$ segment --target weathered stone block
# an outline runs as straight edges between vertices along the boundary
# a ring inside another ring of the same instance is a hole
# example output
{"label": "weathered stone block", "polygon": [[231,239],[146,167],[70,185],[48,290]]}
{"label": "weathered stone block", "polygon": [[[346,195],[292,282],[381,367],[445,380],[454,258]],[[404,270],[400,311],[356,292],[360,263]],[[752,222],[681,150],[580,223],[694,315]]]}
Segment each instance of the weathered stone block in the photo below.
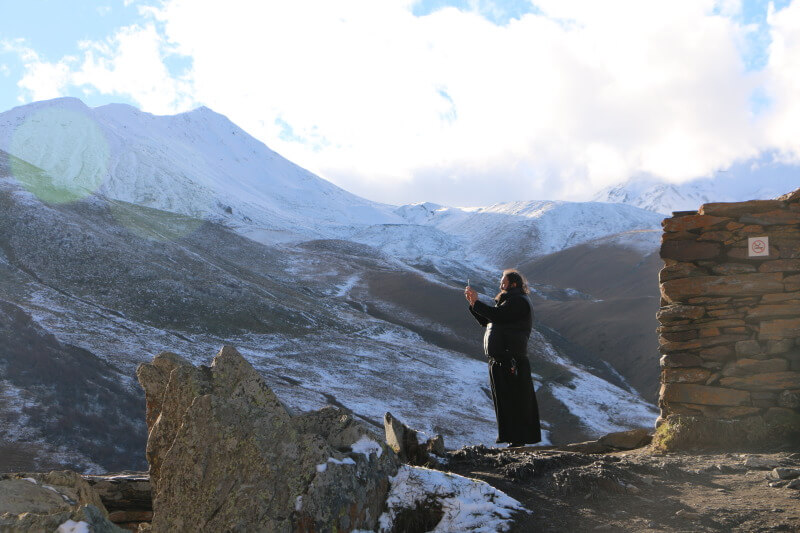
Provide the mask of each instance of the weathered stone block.
{"label": "weathered stone block", "polygon": [[695,416],[702,415],[701,405],[695,405],[683,404],[675,402],[664,406],[662,413],[666,416],[673,414],[677,414],[691,416]]}
{"label": "weathered stone block", "polygon": [[778,259],[776,260],[768,261],[761,263],[758,269],[761,272],[793,272],[800,271],[800,259]]}
{"label": "weathered stone block", "polygon": [[698,337],[698,332],[695,330],[687,330],[689,331],[672,332],[668,332],[662,333],[659,337],[660,341],[662,338],[665,342],[674,341],[683,341],[690,340],[694,339]]}
{"label": "weathered stone block", "polygon": [[703,269],[699,268],[691,263],[683,262],[676,262],[675,264],[667,265],[660,270],[659,275],[659,282],[662,283],[669,280],[708,275],[708,272]]}
{"label": "weathered stone block", "polygon": [[721,332],[719,328],[704,328],[699,331],[701,339],[702,338],[713,337],[721,336]]}
{"label": "weathered stone block", "polygon": [[748,332],[748,328],[742,326],[740,327],[736,327],[724,328],[723,327],[722,332],[726,334],[744,334]]}
{"label": "weathered stone block", "polygon": [[751,235],[764,233],[765,230],[763,226],[754,224],[746,225],[737,232],[738,234],[746,236],[751,236]]}
{"label": "weathered stone block", "polygon": [[660,360],[660,366],[669,368],[692,367],[700,366],[703,362],[701,358],[696,355],[687,353],[682,353],[672,353],[663,355]]}
{"label": "weathered stone block", "polygon": [[760,322],[760,328],[759,339],[764,340],[779,340],[787,338],[791,338],[800,337],[800,317],[796,318],[770,320]]}
{"label": "weathered stone block", "polygon": [[689,240],[693,241],[697,239],[697,234],[684,231],[677,232],[664,232],[662,235],[662,242],[670,240]]}
{"label": "weathered stone block", "polygon": [[701,214],[721,217],[738,218],[743,215],[756,214],[780,209],[786,204],[782,201],[778,200],[751,200],[742,202],[708,203],[701,206],[698,212]]}
{"label": "weathered stone block", "polygon": [[667,383],[699,383],[704,382],[710,377],[711,373],[709,370],[702,368],[696,367],[694,368],[664,368],[662,371],[662,382]]}
{"label": "weathered stone block", "polygon": [[747,374],[760,374],[786,371],[788,368],[788,361],[784,359],[778,358],[764,360],[750,359],[747,358],[736,361],[734,364],[736,368]]}
{"label": "weathered stone block", "polygon": [[700,350],[700,356],[705,360],[720,362],[725,361],[733,357],[736,354],[732,346],[716,346],[714,347]]}
{"label": "weathered stone block", "polygon": [[722,386],[740,390],[757,391],[777,391],[800,388],[800,373],[791,371],[784,371],[782,372],[774,372],[759,374],[743,377],[724,377],[720,382]]}
{"label": "weathered stone block", "polygon": [[747,317],[755,319],[778,317],[793,317],[800,316],[800,304],[766,304],[751,308],[747,313]]}
{"label": "weathered stone block", "polygon": [[765,226],[778,225],[790,225],[800,223],[800,213],[795,212],[783,209],[778,209],[770,211],[756,214],[741,216],[739,220],[743,223],[748,224],[757,224]]}
{"label": "weathered stone block", "polygon": [[756,340],[743,340],[735,343],[735,350],[737,357],[747,357],[764,353],[764,351],[760,343]]}
{"label": "weathered stone block", "polygon": [[720,387],[693,384],[673,383],[665,383],[661,385],[660,395],[661,399],[668,403],[672,402],[707,405],[725,405],[730,406],[747,405],[750,401],[750,393],[746,391]]}
{"label": "weathered stone block", "polygon": [[719,318],[745,316],[745,312],[730,308],[719,309],[709,310],[708,313],[711,317],[715,318]]}
{"label": "weathered stone block", "polygon": [[743,418],[760,414],[761,410],[757,407],[746,406],[730,407],[706,406],[702,406],[701,412],[708,418],[721,419],[726,420]]}
{"label": "weathered stone block", "polygon": [[767,341],[766,353],[770,355],[781,354],[788,352],[793,348],[794,343],[794,339],[784,339],[780,340],[775,340]]}
{"label": "weathered stone block", "polygon": [[671,218],[667,218],[662,221],[662,226],[666,232],[686,232],[699,229],[707,229],[716,226],[721,226],[726,223],[731,222],[730,218],[712,216],[708,215],[696,214]]}
{"label": "weathered stone block", "polygon": [[760,304],[771,304],[787,302],[794,300],[797,300],[794,303],[800,304],[800,292],[788,292],[784,293],[779,293],[765,294],[762,298]]}
{"label": "weathered stone block", "polygon": [[682,241],[666,241],[662,243],[660,251],[660,257],[666,259],[673,259],[687,262],[704,259],[712,259],[718,257],[722,252],[723,248],[719,243],[713,242]]}
{"label": "weathered stone block", "polygon": [[720,306],[728,303],[732,301],[732,297],[694,297],[696,298],[691,298],[686,302],[691,305],[697,305],[705,307],[712,306]]}
{"label": "weathered stone block", "polygon": [[601,437],[597,441],[603,445],[610,446],[614,448],[627,450],[639,448],[648,444],[651,440],[651,435],[646,429],[642,428],[632,429],[632,430],[610,433]]}
{"label": "weathered stone block", "polygon": [[712,273],[718,275],[728,275],[748,273],[752,273],[756,272],[756,268],[753,264],[737,263],[723,263],[713,266],[711,269]]}
{"label": "weathered stone block", "polygon": [[796,291],[800,290],[800,275],[794,275],[788,276],[784,279],[784,287],[787,292]]}
{"label": "weathered stone block", "polygon": [[727,231],[721,230],[716,231],[708,231],[701,233],[697,240],[700,241],[725,242],[729,240],[733,237],[733,233]]}
{"label": "weathered stone block", "polygon": [[739,326],[745,326],[745,321],[741,319],[702,319],[704,320],[699,320],[695,323],[701,327],[715,327],[719,328]]}
{"label": "weathered stone block", "polygon": [[692,350],[725,344],[731,344],[746,339],[748,336],[740,335],[721,335],[716,337],[700,338],[687,341],[680,341],[676,342],[659,339],[661,346],[661,351],[666,352]]}
{"label": "weathered stone block", "polygon": [[657,319],[662,322],[669,322],[684,319],[697,319],[705,315],[705,310],[703,307],[690,305],[682,305],[678,304],[661,308],[657,313]]}
{"label": "weathered stone block", "polygon": [[767,400],[775,402],[778,397],[778,391],[751,391],[751,398],[754,400]]}
{"label": "weathered stone block", "polygon": [[661,284],[661,294],[669,303],[676,303],[683,302],[693,297],[704,296],[740,296],[761,295],[766,293],[783,291],[784,286],[781,273],[753,273],[727,276],[706,276],[667,281]]}
{"label": "weathered stone block", "polygon": [[666,324],[662,325],[657,328],[658,333],[683,331],[692,330],[697,330],[708,327],[714,327],[721,328],[745,326],[745,321],[737,318],[731,319],[715,319],[701,319],[690,323],[686,323],[689,321],[670,322]]}
{"label": "weathered stone block", "polygon": [[800,242],[787,242],[785,243],[781,243],[780,250],[780,257],[785,259],[789,259],[800,258]]}

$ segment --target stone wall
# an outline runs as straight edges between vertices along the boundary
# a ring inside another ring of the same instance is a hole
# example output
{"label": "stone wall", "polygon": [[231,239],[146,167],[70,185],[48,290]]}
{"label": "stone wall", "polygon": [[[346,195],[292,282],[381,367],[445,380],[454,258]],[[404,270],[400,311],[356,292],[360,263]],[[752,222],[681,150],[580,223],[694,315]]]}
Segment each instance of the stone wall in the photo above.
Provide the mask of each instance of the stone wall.
{"label": "stone wall", "polygon": [[664,232],[660,254],[666,265],[660,272],[661,302],[658,333],[661,353],[660,426],[672,416],[690,418],[696,426],[717,427],[721,423],[744,422],[745,433],[759,427],[758,435],[742,435],[742,440],[756,445],[769,438],[770,444],[780,444],[781,439],[795,439],[800,426],[800,193],[800,189],[774,200],[705,204],[696,212],[677,212],[663,221]]}

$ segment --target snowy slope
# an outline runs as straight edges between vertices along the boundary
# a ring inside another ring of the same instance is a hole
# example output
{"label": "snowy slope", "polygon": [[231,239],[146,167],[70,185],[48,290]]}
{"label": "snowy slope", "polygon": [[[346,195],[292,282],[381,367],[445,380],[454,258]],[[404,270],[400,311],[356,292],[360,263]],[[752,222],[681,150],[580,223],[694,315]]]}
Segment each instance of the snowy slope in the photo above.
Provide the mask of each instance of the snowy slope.
{"label": "snowy slope", "polygon": [[650,178],[635,179],[603,190],[593,198],[597,201],[627,204],[667,215],[674,211],[697,210],[703,203],[714,202],[733,202],[757,199],[770,199],[794,190],[800,186],[800,166],[769,160],[767,156],[759,160],[749,161],[735,165],[726,171],[717,173],[712,177],[699,179],[678,185]]}
{"label": "snowy slope", "polygon": [[[457,248],[439,249],[457,258],[471,259],[490,268],[501,268],[610,235],[636,230],[646,230],[658,228],[663,216],[630,206],[591,202],[518,201],[497,204],[482,208],[462,208],[438,206],[434,204],[418,204],[400,207],[395,211],[410,222],[427,225],[458,239]],[[372,243],[381,246],[375,239]]]}
{"label": "snowy slope", "polygon": [[[132,232],[118,222],[102,200],[95,198],[56,206],[46,205],[6,176],[0,156],[0,192],[5,212],[0,221],[0,301],[10,302],[32,322],[31,330],[52,335],[63,345],[62,352],[74,347],[112,366],[114,375],[132,376],[137,364],[166,349],[203,364],[222,344],[234,344],[264,376],[282,400],[293,409],[306,410],[333,403],[349,409],[380,431],[382,415],[388,410],[415,428],[444,435],[448,446],[495,442],[494,414],[487,390],[485,361],[471,356],[480,350],[481,331],[467,313],[459,290],[420,276],[392,258],[345,241],[314,241],[295,246],[270,247],[250,241],[219,225],[206,224],[176,242],[156,240]],[[559,398],[574,390],[572,410],[575,398],[594,398],[595,411],[582,414],[581,435],[595,436],[605,428],[649,426],[658,414],[642,398],[611,384],[570,362],[538,334],[531,340],[531,353],[563,368],[558,383],[536,376],[540,398]],[[8,434],[22,410],[45,402],[36,390],[16,401],[24,375],[9,385],[0,409],[0,433]],[[50,428],[28,420],[23,437],[48,451],[52,445]],[[167,227],[175,222],[133,205],[141,223]],[[69,461],[87,468],[99,461],[76,448],[68,449]],[[562,410],[542,414],[549,430],[563,432]],[[0,327],[0,345],[9,346],[19,330],[4,332]],[[24,362],[28,350],[22,347],[12,354]],[[140,392],[128,377],[125,385],[132,393]],[[139,403],[130,417],[141,423]],[[429,308],[444,301],[442,311]],[[380,276],[374,285],[366,278]]]}
{"label": "snowy slope", "polygon": [[275,153],[224,117],[204,107],[174,116],[154,116],[127,105],[113,104],[91,109],[74,98],[62,98],[19,107],[0,114],[0,148],[48,172],[63,187],[96,192],[114,199],[236,226],[247,226],[250,231],[265,230],[277,241],[283,235],[304,237],[326,235],[338,225],[385,223],[400,221],[389,207],[359,198],[312,174]]}

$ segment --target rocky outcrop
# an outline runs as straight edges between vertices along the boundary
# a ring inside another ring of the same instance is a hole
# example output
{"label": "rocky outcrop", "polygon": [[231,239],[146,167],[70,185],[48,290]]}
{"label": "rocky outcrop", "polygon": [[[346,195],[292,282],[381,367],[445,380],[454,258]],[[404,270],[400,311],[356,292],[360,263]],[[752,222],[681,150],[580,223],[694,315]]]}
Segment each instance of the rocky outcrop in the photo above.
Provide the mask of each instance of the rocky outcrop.
{"label": "rocky outcrop", "polygon": [[151,364],[141,365],[137,374],[147,396],[148,447],[153,497],[153,531],[315,531],[375,529],[389,489],[389,477],[397,473],[398,461],[393,451],[377,441],[348,414],[332,407],[293,418],[251,365],[233,347],[223,347],[209,367],[196,367],[174,354],[160,353]]}
{"label": "rocky outcrop", "polygon": [[429,465],[437,462],[433,456],[443,457],[445,453],[444,441],[442,435],[436,435],[421,443],[419,441],[419,432],[409,427],[388,412],[384,416],[384,426],[386,442],[395,452],[402,462],[419,466]]}
{"label": "rocky outcrop", "polygon": [[0,474],[0,531],[7,532],[56,531],[87,531],[81,527],[99,533],[121,533],[125,531],[112,523],[99,496],[81,476],[72,471],[61,471],[42,474],[38,473],[24,474]]}
{"label": "rocky outcrop", "polygon": [[[729,446],[734,443],[779,446],[787,439],[800,438],[793,430],[800,426],[800,408],[790,400],[800,393],[800,213],[800,194],[800,189],[775,200],[704,204],[697,213],[680,212],[663,222],[664,231],[661,252],[665,265],[660,274],[662,307],[658,314],[662,369],[660,399],[662,414],[657,425],[670,421],[673,433],[687,435],[692,432],[686,429],[691,423],[706,424],[709,420],[724,421],[724,428],[717,431],[698,430],[697,434],[706,434],[712,446]],[[669,437],[670,429],[666,428],[655,435],[660,444],[682,440]],[[740,431],[753,433],[727,443],[722,440]]]}

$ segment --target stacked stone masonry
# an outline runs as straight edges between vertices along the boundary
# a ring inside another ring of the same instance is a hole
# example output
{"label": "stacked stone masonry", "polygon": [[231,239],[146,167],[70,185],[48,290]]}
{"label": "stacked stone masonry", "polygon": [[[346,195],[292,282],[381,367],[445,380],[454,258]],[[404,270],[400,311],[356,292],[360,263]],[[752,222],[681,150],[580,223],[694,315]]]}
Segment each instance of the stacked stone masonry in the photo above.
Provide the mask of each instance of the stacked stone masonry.
{"label": "stacked stone masonry", "polygon": [[[664,229],[661,252],[665,265],[660,273],[661,308],[658,314],[662,373],[660,395],[661,416],[657,425],[673,414],[709,419],[733,420],[759,416],[766,421],[796,420],[800,414],[800,193],[799,189],[775,200],[704,204],[697,212],[676,212],[662,223]],[[765,253],[768,246],[768,255],[754,256],[757,252]],[[750,238],[761,240],[757,247]]]}

